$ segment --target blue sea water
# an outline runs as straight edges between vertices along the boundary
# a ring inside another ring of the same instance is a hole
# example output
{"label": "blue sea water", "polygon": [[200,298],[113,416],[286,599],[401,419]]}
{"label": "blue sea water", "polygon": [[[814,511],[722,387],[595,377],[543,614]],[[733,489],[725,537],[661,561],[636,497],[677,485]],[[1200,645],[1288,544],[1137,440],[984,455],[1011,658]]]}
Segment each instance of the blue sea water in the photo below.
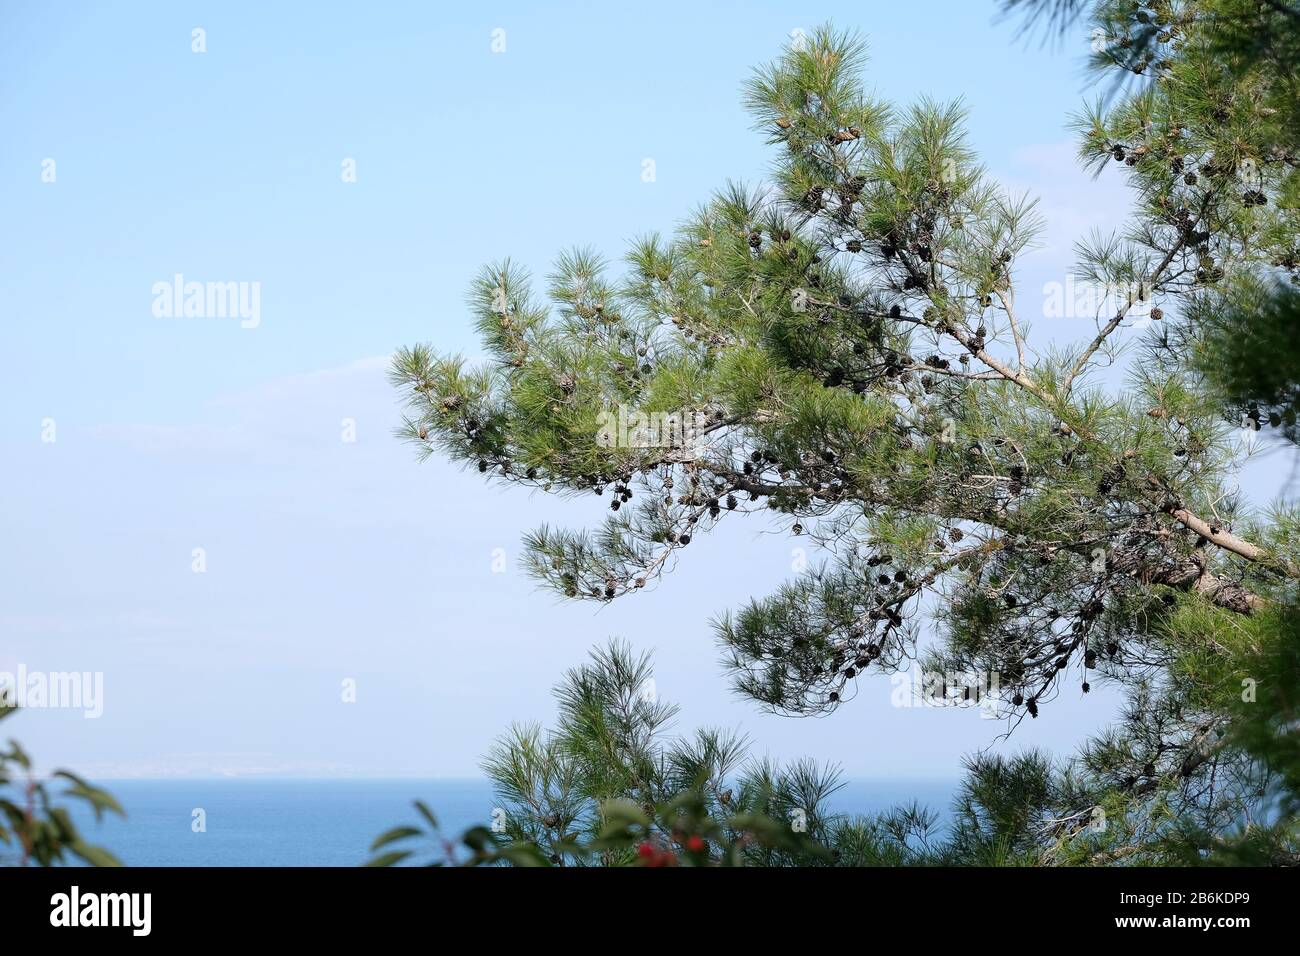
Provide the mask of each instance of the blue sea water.
{"label": "blue sea water", "polygon": [[[422,798],[437,815],[443,834],[452,838],[471,825],[488,823],[495,803],[488,780],[358,780],[246,779],[124,780],[103,783],[127,811],[126,819],[107,817],[97,824],[89,811],[74,809],[74,816],[89,841],[107,847],[128,866],[353,866],[365,862],[372,839],[393,826],[420,822],[411,801]],[[915,799],[946,820],[955,786],[948,781],[849,780],[830,802],[834,810],[851,814],[877,812]],[[204,810],[206,832],[193,832],[194,810]]]}

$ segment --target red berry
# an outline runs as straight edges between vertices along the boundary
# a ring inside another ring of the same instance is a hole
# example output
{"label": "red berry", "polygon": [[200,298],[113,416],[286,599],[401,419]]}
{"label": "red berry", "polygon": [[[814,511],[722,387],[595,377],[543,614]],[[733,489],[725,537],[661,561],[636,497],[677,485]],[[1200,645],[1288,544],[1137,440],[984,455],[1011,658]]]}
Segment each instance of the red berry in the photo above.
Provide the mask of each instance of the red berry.
{"label": "red berry", "polygon": [[638,855],[645,861],[650,862],[656,857],[658,852],[656,847],[652,844],[648,842],[642,842],[637,849]]}
{"label": "red berry", "polygon": [[706,850],[707,845],[703,838],[697,835],[692,835],[686,842],[685,846],[687,850],[693,853],[702,853]]}

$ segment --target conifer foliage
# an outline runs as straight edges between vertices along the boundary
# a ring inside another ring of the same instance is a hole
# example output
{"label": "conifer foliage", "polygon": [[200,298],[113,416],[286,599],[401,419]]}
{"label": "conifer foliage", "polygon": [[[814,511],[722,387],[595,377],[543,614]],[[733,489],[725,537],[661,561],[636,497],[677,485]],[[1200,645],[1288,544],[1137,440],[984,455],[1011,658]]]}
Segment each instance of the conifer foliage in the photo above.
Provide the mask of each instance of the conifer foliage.
{"label": "conifer foliage", "polygon": [[[827,800],[840,786],[837,773],[804,760],[787,767],[746,759],[747,741],[737,734],[705,728],[683,737],[670,730],[679,709],[656,697],[649,655],[635,655],[628,645],[613,640],[592,652],[588,663],[570,670],[554,690],[559,712],[555,728],[546,731],[536,724],[517,724],[499,739],[482,764],[499,802],[490,825],[470,833],[473,852],[450,861],[476,864],[506,862],[527,865],[671,866],[684,865],[813,865],[833,861],[840,831],[853,832],[849,822],[828,810]],[[415,832],[398,828],[403,845],[418,846]],[[375,850],[395,843],[380,838]]]}
{"label": "conifer foliage", "polygon": [[[826,562],[719,619],[716,633],[738,690],[778,713],[821,714],[847,705],[859,681],[923,660],[936,670],[999,674],[1002,713],[1012,724],[1047,714],[1056,696],[1112,681],[1128,694],[1124,721],[1064,769],[1039,759],[974,762],[969,787],[989,797],[989,780],[1016,781],[1017,805],[1003,813],[972,812],[957,832],[999,835],[988,851],[1060,862],[1106,862],[1232,825],[1264,784],[1257,749],[1233,746],[1237,696],[1255,664],[1250,636],[1270,635],[1300,576],[1295,510],[1250,513],[1234,492],[1242,424],[1294,426],[1286,374],[1257,397],[1211,372],[1215,351],[1243,320],[1242,289],[1269,295],[1297,275],[1294,74],[1277,74],[1278,59],[1295,51],[1295,7],[1247,0],[1107,1],[1087,7],[1098,32],[1097,69],[1126,79],[1078,117],[1081,163],[1095,170],[1118,164],[1139,197],[1130,218],[1107,236],[1079,237],[1077,275],[1118,293],[1079,342],[1035,340],[1016,268],[1042,226],[1032,198],[1007,194],[983,170],[967,144],[961,107],[926,100],[901,108],[866,93],[864,45],[855,35],[821,27],[751,76],[744,103],[774,152],[770,182],[757,189],[730,183],[669,238],[651,234],[632,246],[618,277],[591,251],[561,257],[541,298],[510,261],[483,270],[470,297],[489,360],[475,367],[423,344],[399,351],[392,373],[410,408],[404,435],[425,454],[439,451],[497,480],[589,497],[605,517],[593,531],[540,528],[526,538],[531,572],[569,598],[601,602],[629,598],[676,566],[694,538],[757,511],[826,548]],[[607,426],[617,408],[696,424],[681,441],[630,441]],[[1226,16],[1255,16],[1278,40],[1252,62],[1224,41]],[[512,752],[545,752],[542,738],[522,736]],[[1098,373],[1124,360],[1124,384]],[[1113,825],[1090,828],[1098,808]]]}

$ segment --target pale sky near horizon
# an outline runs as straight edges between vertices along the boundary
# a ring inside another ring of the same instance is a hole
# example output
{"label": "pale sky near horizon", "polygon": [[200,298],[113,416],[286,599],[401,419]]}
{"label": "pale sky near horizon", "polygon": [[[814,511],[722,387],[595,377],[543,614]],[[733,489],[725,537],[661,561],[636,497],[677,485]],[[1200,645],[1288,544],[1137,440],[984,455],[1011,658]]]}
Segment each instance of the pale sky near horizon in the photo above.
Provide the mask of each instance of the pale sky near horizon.
{"label": "pale sky near horizon", "polygon": [[[42,763],[101,776],[309,775],[466,776],[509,722],[549,719],[551,685],[610,634],[655,653],[658,692],[681,705],[680,730],[711,724],[742,728],[758,754],[838,762],[850,776],[958,776],[961,756],[990,743],[1003,726],[967,711],[892,708],[887,678],[860,682],[856,700],[825,720],[775,718],[730,695],[708,619],[789,577],[793,542],[756,517],[699,540],[658,588],[605,608],[560,602],[514,567],[522,534],[539,523],[597,523],[604,501],[569,502],[493,487],[436,459],[422,465],[391,434],[401,412],[384,372],[394,348],[422,340],[471,355],[477,350],[464,293],[481,264],[510,255],[542,278],[559,250],[587,244],[616,262],[634,236],[670,229],[730,177],[759,182],[772,156],[739,104],[749,67],[775,57],[792,32],[827,20],[862,31],[871,49],[868,85],[902,106],[922,95],[967,101],[971,142],[999,181],[1038,196],[1049,227],[1017,282],[1022,302],[1038,303],[1044,283],[1064,280],[1076,238],[1123,227],[1127,196],[1116,173],[1095,182],[1077,169],[1066,117],[1088,97],[1079,38],[1058,47],[1022,43],[990,2],[916,0],[912,3],[529,4],[316,4],[306,12],[259,3],[125,4],[9,2],[0,7],[0,344],[0,670],[103,671],[104,716],[90,721],[71,710],[28,710],[3,723]],[[260,322],[155,316],[152,286],[179,273],[188,280],[260,283]],[[1109,717],[1112,700],[1071,687],[998,750],[1040,745],[1064,753]],[[1090,319],[1039,319],[1040,333],[1063,341],[1090,333]],[[341,680],[356,680],[357,703],[340,701]],[[206,572],[192,572],[193,548],[205,549]],[[206,53],[191,51],[193,29],[203,28]],[[506,571],[493,573],[493,549],[505,549]],[[356,442],[342,441],[343,420],[355,421]],[[655,181],[642,181],[643,160],[655,161]]]}

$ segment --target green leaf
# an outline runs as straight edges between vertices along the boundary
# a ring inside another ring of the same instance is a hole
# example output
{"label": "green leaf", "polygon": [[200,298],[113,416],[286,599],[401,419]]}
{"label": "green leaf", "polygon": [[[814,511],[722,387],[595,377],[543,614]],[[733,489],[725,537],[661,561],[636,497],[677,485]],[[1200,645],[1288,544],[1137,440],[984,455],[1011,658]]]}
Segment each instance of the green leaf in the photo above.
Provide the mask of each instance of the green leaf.
{"label": "green leaf", "polygon": [[92,805],[97,820],[101,819],[105,810],[110,811],[122,817],[126,816],[125,810],[115,798],[104,789],[94,786],[70,771],[58,770],[52,775],[71,781],[73,785],[64,792],[65,796],[84,800]]}
{"label": "green leaf", "polygon": [[523,867],[547,867],[551,864],[535,845],[527,844],[512,844],[499,850],[496,856],[516,866]]}
{"label": "green leaf", "polygon": [[422,831],[417,828],[408,826],[399,826],[385,832],[375,839],[371,846],[371,850],[374,851],[385,845],[412,837],[422,835]]}
{"label": "green leaf", "polygon": [[414,805],[423,818],[428,822],[431,828],[435,830],[440,829],[436,817],[426,804],[421,800],[415,800]]}
{"label": "green leaf", "polygon": [[16,741],[11,739],[10,743],[11,749],[11,758],[25,770],[31,770],[31,762],[29,757]]}
{"label": "green leaf", "polygon": [[77,830],[67,810],[61,807],[56,807],[49,810],[49,816],[53,822],[59,829],[59,836],[64,842],[71,843],[78,839]]}
{"label": "green leaf", "polygon": [[462,837],[462,842],[472,850],[478,853],[483,853],[495,845],[495,838],[491,831],[481,825],[466,830]]}
{"label": "green leaf", "polygon": [[615,799],[606,801],[602,807],[604,814],[611,825],[633,825],[650,826],[652,819],[636,804],[626,800]]}
{"label": "green leaf", "polygon": [[67,846],[73,853],[92,866],[99,867],[121,867],[122,863],[112,854],[102,847],[87,844],[80,840],[76,840]]}

